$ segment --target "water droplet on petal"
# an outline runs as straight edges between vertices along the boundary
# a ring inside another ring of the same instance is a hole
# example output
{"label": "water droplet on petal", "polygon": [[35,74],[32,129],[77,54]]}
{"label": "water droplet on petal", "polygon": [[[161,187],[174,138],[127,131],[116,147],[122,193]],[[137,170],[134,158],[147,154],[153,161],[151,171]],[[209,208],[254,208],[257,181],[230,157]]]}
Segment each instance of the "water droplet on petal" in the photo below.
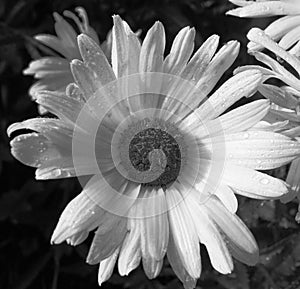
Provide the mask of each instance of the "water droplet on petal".
{"label": "water droplet on petal", "polygon": [[270,182],[269,179],[265,178],[261,178],[263,179],[260,179],[260,183],[264,185],[270,184],[268,183]]}
{"label": "water droplet on petal", "polygon": [[61,169],[57,168],[59,169],[56,169],[52,171],[52,175],[56,177],[60,176],[62,173]]}

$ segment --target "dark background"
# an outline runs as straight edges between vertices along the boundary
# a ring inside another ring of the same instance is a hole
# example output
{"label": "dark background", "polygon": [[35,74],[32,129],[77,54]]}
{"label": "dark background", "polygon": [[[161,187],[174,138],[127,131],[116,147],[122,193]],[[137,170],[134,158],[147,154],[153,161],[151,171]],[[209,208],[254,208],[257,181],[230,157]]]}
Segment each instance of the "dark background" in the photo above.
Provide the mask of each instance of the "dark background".
{"label": "dark background", "polygon": [[[45,55],[31,38],[38,33],[54,33],[52,12],[56,11],[60,13],[66,9],[73,11],[76,6],[83,6],[87,11],[91,25],[97,32],[102,42],[112,26],[112,14],[118,14],[130,24],[133,30],[142,29],[141,39],[156,20],[160,20],[165,26],[167,37],[167,51],[178,30],[187,25],[196,27],[196,49],[207,37],[215,33],[221,35],[221,43],[234,39],[240,40],[242,47],[241,52],[233,67],[254,62],[246,53],[246,34],[251,26],[265,27],[272,19],[262,20],[240,19],[225,16],[225,11],[234,6],[224,0],[181,0],[177,1],[159,0],[144,1],[74,0],[22,0],[0,0],[0,178],[1,182],[0,201],[0,289],[7,289],[62,289],[97,288],[97,266],[91,266],[85,263],[85,259],[93,233],[81,246],[72,247],[65,244],[50,246],[50,238],[53,230],[63,209],[70,200],[80,192],[81,188],[75,179],[52,181],[34,181],[34,168],[26,167],[11,157],[9,149],[9,140],[6,134],[6,129],[9,124],[37,116],[37,108],[28,95],[28,89],[34,81],[32,77],[23,76],[22,71],[33,57],[35,59]],[[204,247],[202,247],[202,256],[203,272],[198,283],[198,288],[209,289],[244,289],[253,288],[294,289],[299,288],[300,240],[299,227],[294,218],[297,208],[296,202],[284,205],[277,201],[264,202],[239,198],[239,215],[250,228],[258,241],[261,252],[260,263],[255,267],[248,267],[236,261],[234,273],[226,276],[221,275],[212,269]],[[182,288],[181,284],[175,276],[166,259],[164,268],[157,279],[150,281],[144,275],[141,266],[127,277],[121,278],[116,271],[111,279],[102,285],[102,288]],[[286,167],[268,173],[285,179]],[[234,69],[230,69],[222,79],[228,78]]]}

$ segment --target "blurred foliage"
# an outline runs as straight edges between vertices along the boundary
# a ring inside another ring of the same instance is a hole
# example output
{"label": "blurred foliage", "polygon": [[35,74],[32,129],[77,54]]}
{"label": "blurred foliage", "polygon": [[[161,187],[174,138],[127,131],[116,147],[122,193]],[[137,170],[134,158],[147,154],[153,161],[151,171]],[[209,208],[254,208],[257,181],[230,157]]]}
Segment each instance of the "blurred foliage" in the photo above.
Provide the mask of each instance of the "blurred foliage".
{"label": "blurred foliage", "polygon": [[[225,0],[153,0],[149,1],[131,0],[1,0],[0,5],[0,174],[1,182],[0,205],[0,268],[0,289],[24,289],[97,288],[97,266],[86,265],[85,260],[91,238],[76,248],[67,245],[51,246],[49,240],[60,214],[67,203],[80,192],[81,188],[76,180],[42,181],[34,181],[34,169],[24,166],[12,158],[9,151],[9,140],[6,134],[6,129],[8,125],[37,115],[37,108],[28,95],[27,90],[34,80],[30,77],[23,76],[22,71],[32,58],[38,58],[48,53],[47,49],[35,41],[32,36],[38,33],[53,33],[53,23],[52,12],[56,11],[60,13],[66,9],[72,10],[77,6],[83,6],[87,10],[91,24],[103,41],[112,25],[111,15],[119,14],[132,26],[133,30],[142,29],[141,38],[156,19],[162,21],[166,28],[168,49],[172,40],[180,28],[187,25],[197,27],[196,44],[197,48],[210,34],[219,34],[223,43],[231,39],[238,39],[242,45],[240,55],[233,67],[253,62],[252,58],[246,54],[246,34],[251,26],[265,26],[270,20],[259,20],[239,19],[224,16],[224,12],[233,6]],[[221,275],[212,269],[204,246],[202,249],[203,272],[196,288],[211,289],[268,289],[295,289],[300,287],[300,237],[299,226],[295,223],[294,218],[297,208],[295,203],[284,205],[277,201],[264,202],[239,198],[240,207],[238,213],[255,235],[261,249],[260,263],[254,267],[248,267],[236,261],[234,273],[226,276]],[[165,259],[165,265],[159,277],[154,280],[148,280],[140,267],[127,277],[120,277],[116,272],[110,280],[103,284],[102,288],[167,289],[183,288]],[[286,167],[270,173],[284,180],[286,173]],[[224,77],[228,77],[234,70],[230,70]]]}

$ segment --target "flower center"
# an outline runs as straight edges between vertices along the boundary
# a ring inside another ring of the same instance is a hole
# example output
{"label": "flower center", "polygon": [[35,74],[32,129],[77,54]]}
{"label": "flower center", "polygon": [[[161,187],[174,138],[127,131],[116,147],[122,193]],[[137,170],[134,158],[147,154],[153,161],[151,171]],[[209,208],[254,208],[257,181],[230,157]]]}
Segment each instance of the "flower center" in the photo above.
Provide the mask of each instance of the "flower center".
{"label": "flower center", "polygon": [[159,119],[143,118],[145,119],[131,119],[130,125],[126,125],[126,129],[122,130],[122,133],[118,134],[120,138],[114,143],[118,143],[114,156],[116,161],[116,167],[123,176],[129,180],[139,183],[145,186],[165,187],[172,184],[177,178],[181,170],[185,164],[186,156],[186,147],[184,137],[175,125],[166,121]]}
{"label": "flower center", "polygon": [[179,174],[181,163],[181,154],[179,146],[175,139],[168,133],[160,129],[154,128],[148,128],[136,134],[129,144],[129,156],[132,166],[139,171],[149,171],[151,167],[150,161],[152,158],[152,163],[160,163],[164,170],[162,174],[155,180],[145,184],[149,186],[165,186],[175,181]]}

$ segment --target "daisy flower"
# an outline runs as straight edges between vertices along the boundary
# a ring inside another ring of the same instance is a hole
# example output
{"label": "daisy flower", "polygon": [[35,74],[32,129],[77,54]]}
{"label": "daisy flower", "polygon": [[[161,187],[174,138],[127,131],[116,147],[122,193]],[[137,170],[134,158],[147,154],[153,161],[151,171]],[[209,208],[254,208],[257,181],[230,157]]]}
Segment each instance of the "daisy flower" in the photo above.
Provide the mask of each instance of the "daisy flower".
{"label": "daisy flower", "polygon": [[[296,0],[261,0],[257,1],[235,0],[228,0],[236,5],[241,7],[229,11],[225,14],[240,17],[250,17],[254,18],[276,16],[284,16],[273,22],[264,30],[267,35],[271,37],[274,41],[278,42],[281,47],[293,54],[300,56],[300,7],[300,1]],[[260,50],[264,47],[255,42],[250,42],[248,45],[250,49]]]}
{"label": "daisy flower", "polygon": [[[250,50],[249,51],[257,60],[265,64],[268,67],[262,67],[254,65],[246,66],[239,68],[237,72],[245,71],[248,69],[258,69],[264,74],[264,82],[271,78],[278,79],[284,83],[280,86],[265,83],[261,83],[258,89],[260,93],[271,101],[271,108],[264,120],[270,123],[284,134],[290,137],[300,140],[300,59],[282,48],[268,36],[265,32],[258,28],[252,28],[249,32],[247,36],[249,40],[254,42],[275,54],[281,62],[277,61],[264,53]],[[291,200],[296,196],[300,200],[300,159],[298,158],[292,162],[286,180],[291,186],[289,194],[282,199],[286,202]],[[282,61],[289,65],[290,69],[288,69],[282,65]],[[299,211],[295,219],[300,222],[300,214]]]}
{"label": "daisy flower", "polygon": [[68,85],[65,95],[54,92],[37,93],[36,100],[58,118],[36,118],[13,124],[8,129],[9,135],[21,129],[28,129],[32,131],[15,137],[11,142],[12,154],[23,163],[37,168],[35,178],[41,180],[72,177],[90,177],[81,193],[66,206],[53,233],[51,242],[56,244],[66,241],[72,245],[78,245],[86,239],[90,231],[96,230],[87,258],[89,264],[99,264],[99,284],[109,279],[116,263],[120,274],[127,275],[141,263],[148,278],[155,278],[160,273],[165,255],[176,274],[186,288],[194,288],[201,273],[200,243],[205,245],[212,265],[219,273],[228,274],[233,270],[233,257],[249,265],[254,265],[258,259],[258,247],[252,234],[235,213],[238,205],[235,193],[258,199],[272,199],[281,197],[288,192],[285,182],[258,171],[279,167],[293,160],[300,152],[300,144],[281,134],[256,127],[257,123],[268,113],[270,107],[269,100],[258,100],[223,114],[233,103],[243,97],[249,97],[254,94],[262,80],[261,71],[254,69],[236,74],[213,92],[213,88],[238,55],[240,43],[231,40],[218,50],[219,37],[215,35],[208,38],[197,51],[193,54],[195,30],[187,27],[179,31],[173,43],[169,54],[165,57],[165,34],[163,25],[157,21],[148,32],[142,44],[125,21],[115,15],[112,33],[112,64],[110,65],[100,47],[91,37],[82,34],[78,36],[78,45],[82,60],[71,60],[71,70],[75,83]]}
{"label": "daisy flower", "polygon": [[[78,48],[77,39],[78,34],[74,29],[62,16],[55,12],[53,15],[56,23],[54,25],[57,36],[42,34],[36,35],[34,38],[57,53],[57,56],[46,56],[36,60],[32,61],[24,71],[24,75],[32,75],[39,80],[30,88],[29,93],[34,99],[37,92],[41,90],[60,91],[64,93],[66,88],[69,83],[73,82],[73,77],[70,68],[70,61],[74,59],[82,59]],[[83,33],[90,36],[95,42],[99,44],[99,40],[97,35],[93,28],[89,24],[87,13],[82,7],[78,7],[74,10],[78,13],[80,19],[73,13],[67,10],[63,12],[64,16],[72,19],[75,23],[80,33]],[[109,59],[110,57],[111,49],[109,36],[108,34],[108,39],[100,46]],[[42,107],[40,112],[43,112]]]}

